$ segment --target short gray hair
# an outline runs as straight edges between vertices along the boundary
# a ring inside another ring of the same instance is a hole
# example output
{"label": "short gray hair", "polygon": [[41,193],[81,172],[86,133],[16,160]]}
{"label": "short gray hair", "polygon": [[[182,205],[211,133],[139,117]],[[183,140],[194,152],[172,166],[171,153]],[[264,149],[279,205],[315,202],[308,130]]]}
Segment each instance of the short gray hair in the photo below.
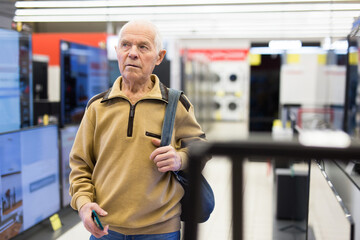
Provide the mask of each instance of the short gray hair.
{"label": "short gray hair", "polygon": [[163,49],[163,45],[161,35],[156,25],[151,22],[147,20],[132,20],[123,25],[119,33],[118,38],[118,44],[120,41],[123,30],[127,27],[131,25],[144,25],[148,27],[153,31],[155,35],[154,39],[154,43],[156,47],[157,52],[159,52]]}

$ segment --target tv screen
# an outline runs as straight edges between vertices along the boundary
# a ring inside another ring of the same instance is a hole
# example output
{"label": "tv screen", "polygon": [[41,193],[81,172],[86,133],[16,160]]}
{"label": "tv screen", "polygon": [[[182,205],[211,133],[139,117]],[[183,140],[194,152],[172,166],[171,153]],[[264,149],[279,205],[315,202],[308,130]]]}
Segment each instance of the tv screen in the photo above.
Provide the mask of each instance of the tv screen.
{"label": "tv screen", "polygon": [[20,114],[20,98],[19,75],[19,33],[14,31],[0,29],[0,47],[1,51],[0,58],[0,112],[2,113],[2,117],[0,119],[0,132],[10,131],[15,130],[20,128],[21,121]]}
{"label": "tv screen", "polygon": [[73,145],[79,125],[69,125],[59,130],[61,131],[60,132],[61,146],[61,170],[62,192],[62,207],[66,207],[70,204],[71,198],[69,194],[70,183],[69,182],[69,175],[71,170],[69,164],[69,155]]}
{"label": "tv screen", "polygon": [[0,171],[1,175],[0,182],[1,203],[0,220],[0,239],[9,239],[30,228],[60,210],[59,156],[58,143],[58,129],[56,125],[31,128],[0,134]]}
{"label": "tv screen", "polygon": [[93,96],[107,90],[109,85],[107,51],[103,49],[76,43],[65,41],[60,41],[61,74],[61,118],[60,122],[63,127],[66,124],[80,123],[87,103]]}
{"label": "tv screen", "polygon": [[32,76],[30,76],[31,68],[31,39],[29,34],[16,32],[11,30],[0,29],[0,111],[3,115],[0,119],[0,132],[4,132],[16,130],[22,127],[27,127],[32,125],[32,103],[32,92],[30,89]]}

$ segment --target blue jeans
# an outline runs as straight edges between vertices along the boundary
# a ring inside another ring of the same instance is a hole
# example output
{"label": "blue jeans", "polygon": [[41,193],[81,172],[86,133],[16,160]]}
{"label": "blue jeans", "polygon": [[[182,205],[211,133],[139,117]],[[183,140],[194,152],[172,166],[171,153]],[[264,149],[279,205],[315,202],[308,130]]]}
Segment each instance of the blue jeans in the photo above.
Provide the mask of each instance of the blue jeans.
{"label": "blue jeans", "polygon": [[101,238],[97,238],[92,235],[91,236],[89,240],[180,240],[180,231],[170,233],[160,234],[155,234],[135,235],[125,235],[109,230],[108,231],[109,234],[104,236]]}

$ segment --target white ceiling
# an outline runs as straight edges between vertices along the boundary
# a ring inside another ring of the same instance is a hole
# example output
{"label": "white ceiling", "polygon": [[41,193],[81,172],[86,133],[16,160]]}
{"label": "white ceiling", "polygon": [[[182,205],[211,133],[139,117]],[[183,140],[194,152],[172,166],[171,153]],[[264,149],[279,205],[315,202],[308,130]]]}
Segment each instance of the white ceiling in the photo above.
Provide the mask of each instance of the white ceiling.
{"label": "white ceiling", "polygon": [[15,13],[14,21],[20,22],[124,22],[138,18],[151,20],[158,26],[164,37],[187,38],[241,38],[254,40],[259,39],[283,39],[320,40],[329,37],[333,39],[344,38],[350,33],[354,19],[360,16],[360,0],[349,1],[339,0],[326,1],[322,0],[315,1],[305,0],[300,1],[286,0],[202,0],[111,0],[94,1],[17,1],[15,5],[17,9]]}

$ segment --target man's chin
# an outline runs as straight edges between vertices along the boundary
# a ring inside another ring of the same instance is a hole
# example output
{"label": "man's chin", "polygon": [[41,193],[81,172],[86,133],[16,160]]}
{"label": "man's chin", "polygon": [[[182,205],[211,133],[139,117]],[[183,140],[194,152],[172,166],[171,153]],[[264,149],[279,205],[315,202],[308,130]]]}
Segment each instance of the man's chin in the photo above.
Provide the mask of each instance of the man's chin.
{"label": "man's chin", "polygon": [[142,74],[141,74],[134,72],[127,72],[125,73],[121,76],[124,76],[122,77],[129,81],[135,82],[137,81],[141,81],[141,83],[143,78],[144,80],[145,76]]}

